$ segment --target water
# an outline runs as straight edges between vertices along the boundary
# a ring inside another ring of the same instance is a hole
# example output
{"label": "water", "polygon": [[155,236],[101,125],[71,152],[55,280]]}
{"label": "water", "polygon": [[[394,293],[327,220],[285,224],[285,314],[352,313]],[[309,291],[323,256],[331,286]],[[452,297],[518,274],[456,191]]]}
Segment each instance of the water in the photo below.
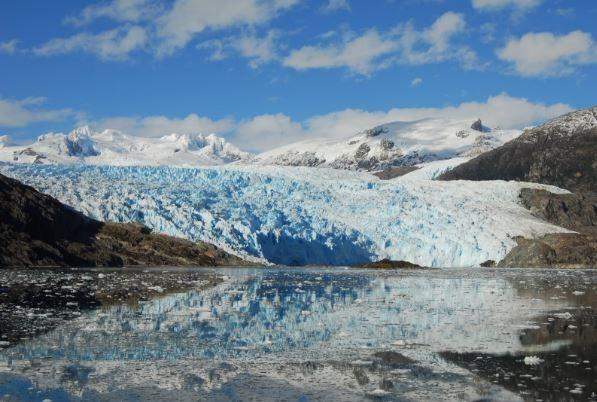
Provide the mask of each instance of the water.
{"label": "water", "polygon": [[0,351],[0,393],[7,400],[145,400],[297,400],[522,400],[573,400],[596,399],[597,323],[595,318],[597,271],[502,270],[364,271],[366,270],[320,269],[259,269],[217,270],[224,280],[214,287],[167,295],[130,305],[113,305],[85,313],[47,333]]}

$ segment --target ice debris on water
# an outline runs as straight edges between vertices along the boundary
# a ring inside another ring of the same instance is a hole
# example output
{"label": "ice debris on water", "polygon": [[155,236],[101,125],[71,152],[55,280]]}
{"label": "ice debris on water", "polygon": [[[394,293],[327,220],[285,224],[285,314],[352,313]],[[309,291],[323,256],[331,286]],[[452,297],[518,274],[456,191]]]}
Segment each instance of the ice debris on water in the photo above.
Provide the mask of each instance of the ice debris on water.
{"label": "ice debris on water", "polygon": [[542,359],[537,356],[526,356],[524,359],[524,364],[527,365],[533,366],[541,364],[543,361],[543,359]]}
{"label": "ice debris on water", "polygon": [[552,314],[556,317],[562,319],[570,320],[573,316],[572,314],[568,312],[563,312],[565,313],[560,313]]}

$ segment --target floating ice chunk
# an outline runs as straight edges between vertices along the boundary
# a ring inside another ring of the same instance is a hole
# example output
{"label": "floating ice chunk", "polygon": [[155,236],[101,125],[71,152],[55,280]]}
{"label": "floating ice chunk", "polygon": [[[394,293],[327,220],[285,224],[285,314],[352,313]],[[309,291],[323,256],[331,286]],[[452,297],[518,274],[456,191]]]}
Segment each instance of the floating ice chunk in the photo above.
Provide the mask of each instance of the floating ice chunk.
{"label": "floating ice chunk", "polygon": [[558,313],[554,314],[554,316],[561,319],[565,319],[568,320],[572,318],[573,316],[572,314],[568,312],[563,312],[565,313]]}
{"label": "floating ice chunk", "polygon": [[377,397],[382,397],[386,396],[390,394],[391,393],[387,391],[382,389],[375,389],[375,390],[368,392],[369,397],[370,396]]}
{"label": "floating ice chunk", "polygon": [[372,361],[362,360],[356,360],[352,362],[352,365],[359,366],[369,366],[373,364],[373,362]]}
{"label": "floating ice chunk", "polygon": [[541,364],[543,361],[543,359],[542,359],[537,356],[526,356],[524,359],[524,364],[527,365],[533,366]]}
{"label": "floating ice chunk", "polygon": [[161,287],[156,285],[157,286],[152,286],[148,287],[148,290],[152,290],[157,292],[159,293],[163,293],[164,291],[165,290]]}

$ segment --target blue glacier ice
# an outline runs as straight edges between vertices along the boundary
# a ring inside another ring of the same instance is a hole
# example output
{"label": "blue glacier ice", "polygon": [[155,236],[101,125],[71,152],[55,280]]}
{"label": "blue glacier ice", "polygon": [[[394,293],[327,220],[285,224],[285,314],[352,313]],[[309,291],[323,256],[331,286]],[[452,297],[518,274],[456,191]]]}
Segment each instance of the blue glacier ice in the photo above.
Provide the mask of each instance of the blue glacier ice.
{"label": "blue glacier ice", "polygon": [[499,261],[515,245],[514,236],[530,236],[566,230],[539,221],[517,202],[521,187],[540,187],[562,192],[557,188],[527,183],[503,182],[440,182],[416,175],[384,181],[365,173],[335,170],[272,166],[235,166],[200,168],[0,164],[0,172],[16,178],[97,219],[122,222],[138,221],[159,232],[212,243],[228,251],[254,261],[291,265],[313,264],[326,265],[349,265],[385,258],[408,261],[426,266],[476,266],[489,259]]}

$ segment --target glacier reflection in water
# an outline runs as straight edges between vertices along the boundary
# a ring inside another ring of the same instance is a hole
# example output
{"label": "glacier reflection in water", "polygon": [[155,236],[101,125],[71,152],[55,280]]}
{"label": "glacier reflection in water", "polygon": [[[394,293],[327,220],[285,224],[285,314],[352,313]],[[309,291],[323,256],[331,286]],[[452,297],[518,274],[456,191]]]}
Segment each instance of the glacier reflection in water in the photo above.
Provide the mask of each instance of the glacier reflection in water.
{"label": "glacier reflection in water", "polygon": [[[150,399],[212,399],[216,400],[297,398],[358,400],[370,396],[446,399],[474,399],[482,395],[503,395],[504,391],[489,383],[481,387],[468,372],[441,359],[437,352],[449,350],[461,352],[516,353],[522,349],[519,338],[521,328],[533,325],[532,319],[544,311],[563,307],[562,302],[520,295],[510,279],[496,274],[481,274],[458,270],[458,274],[405,272],[337,271],[323,269],[257,270],[224,271],[225,281],[214,288],[164,296],[135,306],[118,305],[91,312],[53,331],[5,350],[0,355],[4,368],[0,385],[0,394],[14,393],[22,399],[49,397],[54,400]],[[397,351],[412,364],[381,364],[373,356],[377,351]],[[26,381],[29,394],[15,391],[15,381]]]}

